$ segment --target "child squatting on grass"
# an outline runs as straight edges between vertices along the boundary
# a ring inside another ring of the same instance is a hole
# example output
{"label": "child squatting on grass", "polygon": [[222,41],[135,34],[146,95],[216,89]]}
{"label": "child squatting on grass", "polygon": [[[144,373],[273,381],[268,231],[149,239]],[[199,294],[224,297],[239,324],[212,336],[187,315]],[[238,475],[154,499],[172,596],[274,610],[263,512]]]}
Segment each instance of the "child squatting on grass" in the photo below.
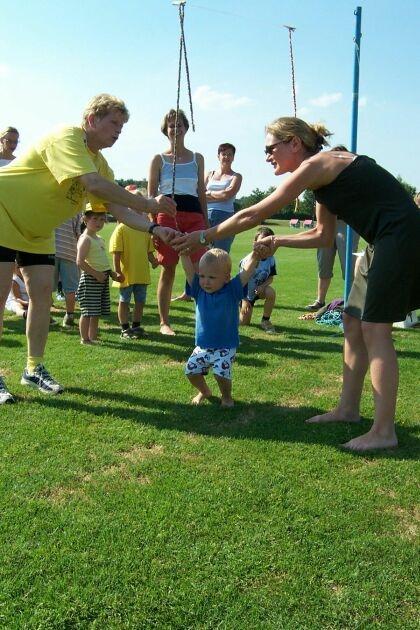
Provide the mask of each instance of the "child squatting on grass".
{"label": "child squatting on grass", "polygon": [[[276,268],[276,262],[274,256],[261,259],[249,280],[248,284],[244,287],[244,297],[241,302],[240,321],[241,325],[250,325],[252,317],[254,304],[259,299],[264,300],[263,314],[260,325],[263,330],[269,334],[274,334],[276,331],[270,319],[275,304],[276,296],[275,290],[271,285],[274,277],[277,273]],[[268,236],[274,236],[274,232],[269,227],[263,226],[258,229],[254,239],[254,243]],[[240,270],[242,270],[247,263],[248,256],[240,261]]]}
{"label": "child squatting on grass", "polygon": [[234,403],[232,396],[232,366],[239,343],[239,304],[243,296],[243,289],[254,271],[259,259],[255,252],[251,253],[242,271],[232,279],[230,278],[232,262],[228,253],[218,248],[212,248],[200,258],[198,274],[194,271],[193,265],[189,257],[183,255],[181,259],[191,291],[190,292],[196,303],[196,320],[195,339],[196,347],[187,362],[185,372],[190,382],[199,392],[192,400],[192,404],[198,404],[211,397],[212,393],[205,380],[205,376],[211,366],[220,391],[222,407],[232,407]]}
{"label": "child squatting on grass", "polygon": [[[88,209],[83,216],[86,227],[77,244],[77,264],[82,271],[77,292],[77,298],[79,302],[81,314],[79,322],[79,327],[81,339],[81,344],[94,344],[97,339],[99,315],[106,316],[110,314],[110,302],[109,277],[119,282],[124,282],[124,276],[111,270],[104,241],[97,233],[103,228],[106,218],[105,212],[96,212]],[[88,203],[87,208],[91,208]]]}

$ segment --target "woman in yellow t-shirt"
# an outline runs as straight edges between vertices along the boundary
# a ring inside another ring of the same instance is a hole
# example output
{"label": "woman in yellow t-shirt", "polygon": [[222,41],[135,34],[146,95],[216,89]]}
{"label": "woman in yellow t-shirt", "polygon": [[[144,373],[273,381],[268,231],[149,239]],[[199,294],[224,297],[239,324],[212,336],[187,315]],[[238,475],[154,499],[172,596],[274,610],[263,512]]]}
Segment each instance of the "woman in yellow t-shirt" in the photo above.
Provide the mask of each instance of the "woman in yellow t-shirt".
{"label": "woman in yellow t-shirt", "polygon": [[[62,386],[44,369],[43,358],[48,334],[50,301],[54,278],[54,229],[66,220],[82,210],[88,197],[94,211],[107,211],[132,228],[149,233],[168,243],[174,235],[174,230],[158,226],[147,219],[146,213],[166,212],[170,215],[175,215],[176,203],[162,195],[154,199],[133,196],[115,183],[112,172],[100,151],[115,144],[129,116],[128,111],[123,101],[107,94],[100,94],[92,99],[85,110],[81,127],[67,127],[48,136],[25,154],[0,170],[0,333],[2,326],[4,306],[10,290],[15,260],[21,269],[29,295],[29,304],[27,325],[28,359],[20,384],[34,387],[47,394],[57,394],[63,391]],[[0,404],[15,402],[0,376]]]}

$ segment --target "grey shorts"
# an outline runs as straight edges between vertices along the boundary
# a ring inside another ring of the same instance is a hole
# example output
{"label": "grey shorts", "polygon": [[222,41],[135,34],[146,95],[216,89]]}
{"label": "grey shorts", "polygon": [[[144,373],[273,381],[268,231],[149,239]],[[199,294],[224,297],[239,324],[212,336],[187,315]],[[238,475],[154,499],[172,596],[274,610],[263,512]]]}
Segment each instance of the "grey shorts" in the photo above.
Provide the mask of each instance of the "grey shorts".
{"label": "grey shorts", "polygon": [[[346,234],[347,226],[345,222],[341,220],[337,220],[336,235],[333,247],[321,248],[317,250],[318,272],[319,278],[324,279],[328,279],[333,277],[333,271],[336,254],[338,252],[342,272],[342,276],[344,280],[345,268],[346,244]],[[352,248],[353,252],[357,251],[360,236],[353,231]]]}

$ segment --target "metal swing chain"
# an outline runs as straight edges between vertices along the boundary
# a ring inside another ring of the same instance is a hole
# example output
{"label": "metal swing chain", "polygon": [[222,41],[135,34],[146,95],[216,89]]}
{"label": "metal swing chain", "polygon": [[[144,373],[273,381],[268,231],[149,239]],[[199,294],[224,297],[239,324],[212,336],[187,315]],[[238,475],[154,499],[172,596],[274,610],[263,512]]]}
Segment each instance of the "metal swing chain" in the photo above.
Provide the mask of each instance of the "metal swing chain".
{"label": "metal swing chain", "polygon": [[[295,80],[294,61],[292,39],[292,32],[296,31],[295,27],[284,25],[288,30],[289,39],[290,59],[291,67],[292,89],[293,106],[294,114],[295,119],[297,116],[296,92],[295,87]],[[299,207],[299,199],[297,196],[295,203],[294,214],[297,214]]]}
{"label": "metal swing chain", "polygon": [[189,69],[185,42],[184,25],[184,3],[180,3],[179,6],[180,36],[178,71],[177,95],[175,125],[175,139],[173,160],[172,169],[172,199],[174,199],[175,193],[176,164],[177,156],[178,123],[179,114],[180,92],[181,83],[182,61],[183,53],[186,71],[188,90],[192,128],[195,132],[195,127],[193,115],[193,111],[190,82]]}
{"label": "metal swing chain", "polygon": [[288,30],[289,37],[290,59],[291,65],[292,87],[293,102],[294,116],[297,117],[296,93],[295,86],[294,58],[293,56],[292,33],[296,30],[295,27],[284,25]]}

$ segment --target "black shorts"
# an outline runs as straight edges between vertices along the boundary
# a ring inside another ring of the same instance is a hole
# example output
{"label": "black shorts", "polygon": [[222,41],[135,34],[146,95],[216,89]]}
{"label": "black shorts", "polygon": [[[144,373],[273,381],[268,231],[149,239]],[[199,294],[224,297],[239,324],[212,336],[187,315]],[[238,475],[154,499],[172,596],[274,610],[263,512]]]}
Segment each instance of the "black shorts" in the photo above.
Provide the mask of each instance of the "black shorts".
{"label": "black shorts", "polygon": [[44,265],[55,266],[55,254],[39,254],[19,251],[0,246],[0,262],[14,262],[16,261],[19,267],[24,267],[38,265]]}

